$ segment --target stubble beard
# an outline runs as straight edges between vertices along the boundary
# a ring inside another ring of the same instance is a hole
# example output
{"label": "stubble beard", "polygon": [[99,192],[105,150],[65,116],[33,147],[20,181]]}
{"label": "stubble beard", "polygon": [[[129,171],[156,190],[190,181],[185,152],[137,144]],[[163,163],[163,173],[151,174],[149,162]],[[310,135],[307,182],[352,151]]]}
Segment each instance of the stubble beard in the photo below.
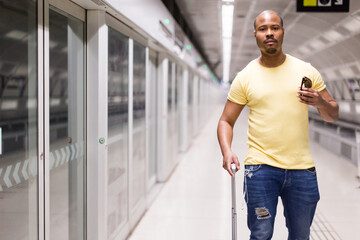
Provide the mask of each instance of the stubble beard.
{"label": "stubble beard", "polygon": [[277,49],[275,48],[268,48],[270,49],[266,49],[266,53],[271,54],[273,54],[277,52]]}

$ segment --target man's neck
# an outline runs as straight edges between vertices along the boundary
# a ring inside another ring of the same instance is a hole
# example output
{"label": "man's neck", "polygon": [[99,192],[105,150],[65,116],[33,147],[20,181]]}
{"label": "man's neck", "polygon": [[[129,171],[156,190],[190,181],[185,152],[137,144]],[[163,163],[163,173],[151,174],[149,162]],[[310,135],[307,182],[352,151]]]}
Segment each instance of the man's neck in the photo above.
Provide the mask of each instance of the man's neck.
{"label": "man's neck", "polygon": [[285,54],[281,52],[280,54],[272,55],[266,55],[262,54],[258,59],[258,61],[261,65],[265,67],[272,68],[280,66],[285,61],[286,57],[286,55]]}

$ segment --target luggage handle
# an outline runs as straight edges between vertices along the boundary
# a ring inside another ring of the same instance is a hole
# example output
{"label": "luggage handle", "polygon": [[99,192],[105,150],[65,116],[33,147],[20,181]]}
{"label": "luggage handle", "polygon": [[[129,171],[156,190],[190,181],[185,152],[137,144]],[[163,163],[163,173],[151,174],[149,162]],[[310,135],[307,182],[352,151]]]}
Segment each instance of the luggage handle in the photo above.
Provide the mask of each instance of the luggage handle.
{"label": "luggage handle", "polygon": [[237,220],[236,203],[236,194],[235,179],[236,167],[235,163],[232,163],[231,165],[231,169],[234,175],[234,177],[231,177],[231,183],[232,201],[232,240],[237,240]]}

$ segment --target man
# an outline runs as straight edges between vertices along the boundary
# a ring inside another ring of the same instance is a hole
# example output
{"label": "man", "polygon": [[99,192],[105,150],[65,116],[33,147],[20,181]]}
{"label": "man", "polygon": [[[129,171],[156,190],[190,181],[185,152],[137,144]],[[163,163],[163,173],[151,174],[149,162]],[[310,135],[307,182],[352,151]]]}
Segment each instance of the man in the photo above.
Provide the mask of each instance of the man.
{"label": "man", "polygon": [[[282,52],[282,46],[284,34],[283,21],[277,13],[267,10],[258,15],[254,23],[254,35],[261,53],[260,57],[250,62],[242,71],[238,73],[232,84],[225,107],[218,124],[218,137],[223,157],[223,167],[234,178],[231,168],[231,163],[235,163],[237,170],[241,169],[238,159],[231,149],[234,124],[245,105],[249,106],[248,151],[245,159],[244,180],[244,188],[248,211],[248,226],[251,232],[250,240],[271,240],[279,195],[282,200],[290,240],[304,240],[309,239],[311,225],[319,197],[315,166],[309,148],[308,123],[308,105],[314,106],[325,121],[336,121],[338,117],[338,105],[328,92],[318,71],[309,64]],[[303,77],[309,78],[312,86],[300,87]]]}

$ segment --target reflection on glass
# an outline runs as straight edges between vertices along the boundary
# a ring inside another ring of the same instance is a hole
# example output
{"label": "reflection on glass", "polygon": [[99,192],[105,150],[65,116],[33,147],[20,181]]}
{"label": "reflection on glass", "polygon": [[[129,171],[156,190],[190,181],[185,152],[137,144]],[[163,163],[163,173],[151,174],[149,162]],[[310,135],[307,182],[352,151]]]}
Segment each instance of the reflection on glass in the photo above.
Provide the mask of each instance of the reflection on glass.
{"label": "reflection on glass", "polygon": [[172,107],[172,90],[173,86],[172,81],[173,76],[172,72],[173,74],[172,68],[173,64],[169,59],[168,66],[168,115],[171,115]]}
{"label": "reflection on glass", "polygon": [[180,65],[176,65],[176,74],[174,86],[175,87],[174,92],[174,96],[175,110],[174,114],[176,114],[178,112],[179,106],[179,94],[181,87],[182,78],[183,70],[181,66]]}
{"label": "reflection on glass", "polygon": [[25,240],[38,238],[38,207],[37,174],[38,168],[37,147],[37,60],[36,9],[37,5],[36,1],[22,0],[0,0],[0,178],[0,239],[8,240],[17,239]]}
{"label": "reflection on glass", "polygon": [[146,83],[145,78],[145,55],[145,47],[141,45],[134,41],[134,58],[133,73],[134,77],[133,86],[133,161],[132,170],[133,168],[132,176],[133,196],[132,207],[135,207],[138,202],[144,197],[145,191],[145,133],[145,87]]}
{"label": "reflection on glass", "polygon": [[50,85],[49,90],[50,104],[50,236],[51,240],[78,240],[84,238],[84,149],[84,37],[84,23],[52,7],[49,14],[50,18],[49,24],[50,46]]}
{"label": "reflection on glass", "polygon": [[173,72],[173,68],[176,66],[169,59],[168,66],[168,86],[167,105],[168,103],[167,112],[167,120],[166,118],[167,124],[166,149],[165,147],[164,151],[166,152],[166,159],[164,164],[166,169],[170,169],[172,167],[174,143],[173,142],[174,134],[173,115],[174,117],[173,111],[174,113],[174,94],[173,77],[174,79]]}
{"label": "reflection on glass", "polygon": [[128,93],[129,95],[128,86],[129,81],[128,78],[128,55],[129,49],[128,38],[113,29],[109,28],[108,35],[108,139],[108,205],[108,239],[112,239],[128,220]]}
{"label": "reflection on glass", "polygon": [[191,141],[191,139],[193,131],[193,103],[192,105],[193,97],[193,76],[191,72],[189,70],[188,81],[188,105],[187,116],[188,130],[188,134],[187,138]]}

